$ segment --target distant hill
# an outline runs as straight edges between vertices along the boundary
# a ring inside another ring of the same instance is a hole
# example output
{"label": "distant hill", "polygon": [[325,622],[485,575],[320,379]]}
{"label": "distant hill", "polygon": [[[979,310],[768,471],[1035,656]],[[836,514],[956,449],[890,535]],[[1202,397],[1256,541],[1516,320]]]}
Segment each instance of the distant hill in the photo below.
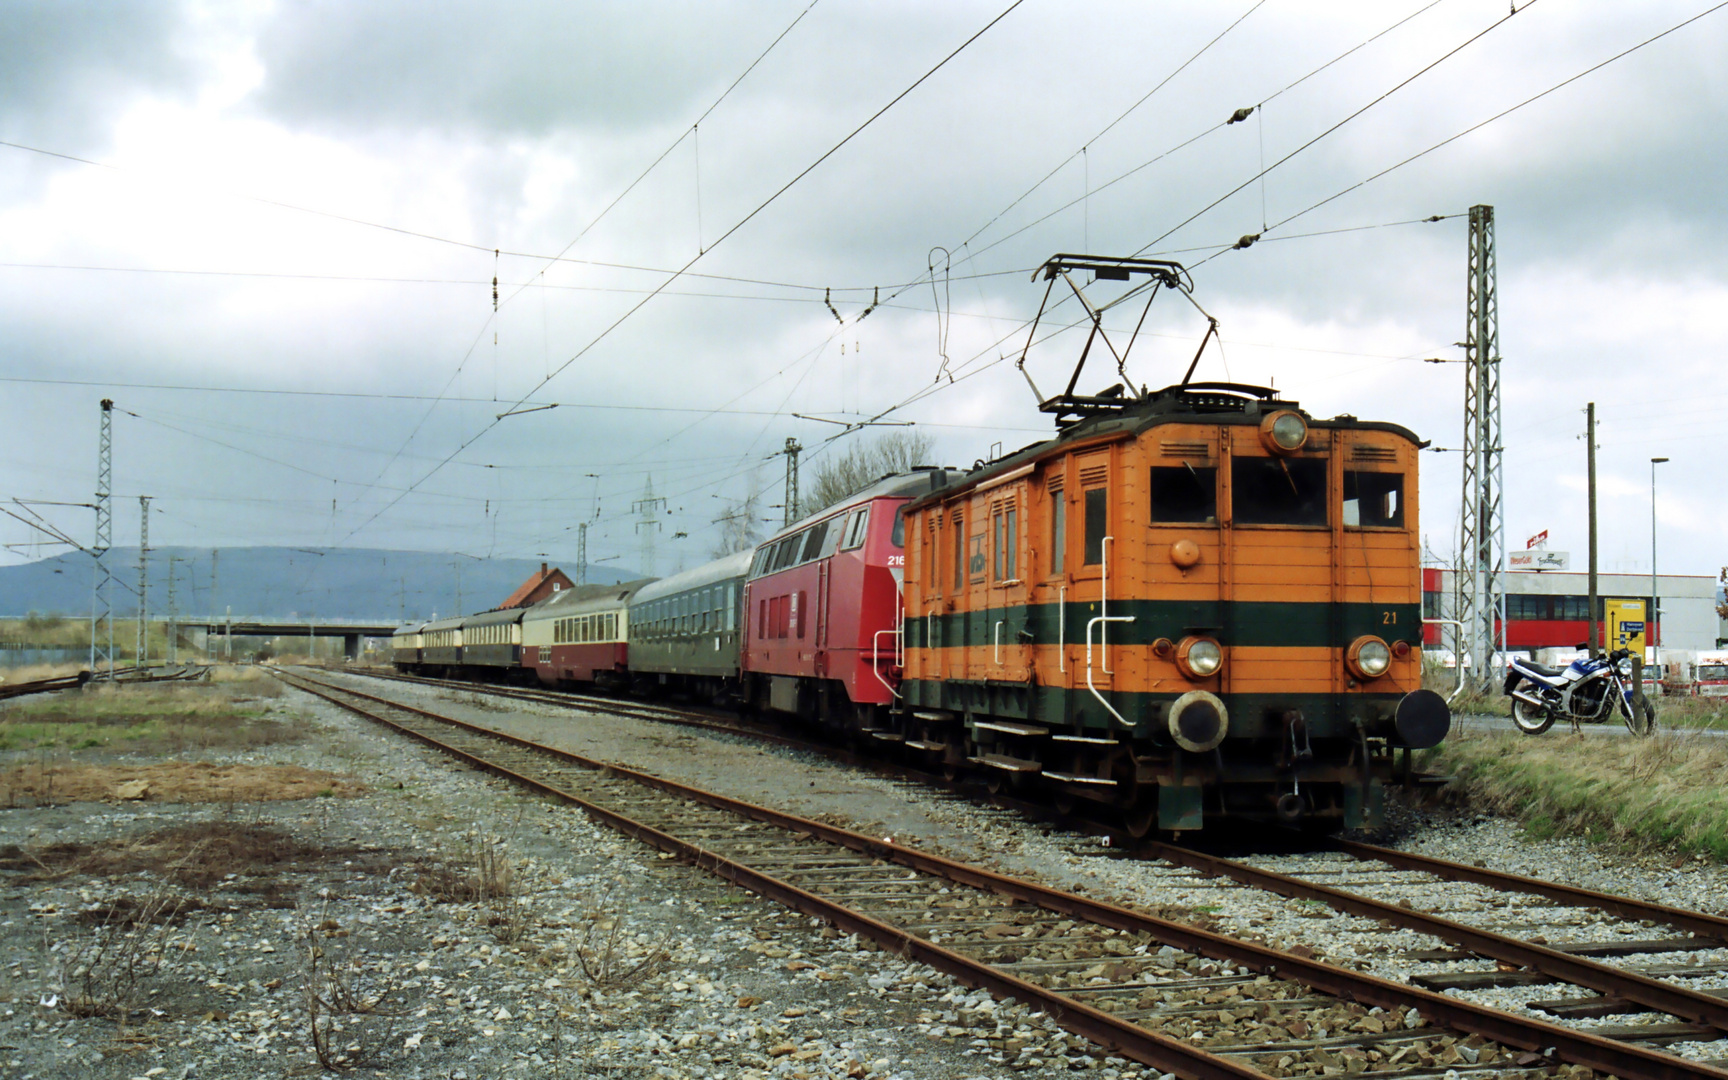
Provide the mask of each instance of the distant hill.
{"label": "distant hill", "polygon": [[[476,559],[461,555],[371,549],[254,547],[216,549],[167,547],[150,549],[148,605],[152,615],[167,613],[170,557],[176,558],[175,607],[182,615],[218,615],[229,609],[236,617],[333,618],[389,622],[487,610],[498,605],[542,563],[532,559]],[[0,569],[0,617],[42,614],[88,615],[91,606],[92,558],[79,552]],[[116,579],[111,591],[115,615],[136,618],[137,547],[115,547],[104,558]],[[589,582],[612,583],[634,577],[627,570],[590,567]],[[563,566],[566,573],[574,576],[574,566]]]}

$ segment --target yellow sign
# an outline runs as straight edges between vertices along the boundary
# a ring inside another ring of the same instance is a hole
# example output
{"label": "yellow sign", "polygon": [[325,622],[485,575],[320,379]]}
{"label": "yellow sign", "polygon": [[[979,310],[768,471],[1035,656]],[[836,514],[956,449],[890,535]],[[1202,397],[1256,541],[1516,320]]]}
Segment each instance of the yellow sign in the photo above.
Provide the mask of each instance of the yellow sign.
{"label": "yellow sign", "polygon": [[1646,635],[1645,601],[1635,599],[1610,599],[1605,600],[1607,624],[1607,643],[1609,649],[1628,649],[1636,656],[1644,655]]}

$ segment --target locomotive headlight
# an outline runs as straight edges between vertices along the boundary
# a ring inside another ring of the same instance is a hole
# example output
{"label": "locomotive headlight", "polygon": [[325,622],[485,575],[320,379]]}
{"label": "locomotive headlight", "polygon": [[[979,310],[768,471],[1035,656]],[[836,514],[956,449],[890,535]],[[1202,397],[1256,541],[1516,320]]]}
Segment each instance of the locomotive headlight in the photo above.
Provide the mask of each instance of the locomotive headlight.
{"label": "locomotive headlight", "polygon": [[1301,449],[1308,437],[1308,424],[1298,413],[1288,410],[1282,410],[1268,415],[1262,422],[1260,427],[1262,438],[1268,449],[1277,454],[1289,454]]}
{"label": "locomotive headlight", "polygon": [[1347,664],[1356,675],[1366,680],[1377,679],[1388,671],[1392,658],[1392,650],[1380,637],[1366,636],[1356,640],[1349,649],[1347,656]]}
{"label": "locomotive headlight", "polygon": [[1220,670],[1223,660],[1222,650],[1218,642],[1210,638],[1198,637],[1183,638],[1176,651],[1176,662],[1182,673],[1190,679],[1208,678]]}

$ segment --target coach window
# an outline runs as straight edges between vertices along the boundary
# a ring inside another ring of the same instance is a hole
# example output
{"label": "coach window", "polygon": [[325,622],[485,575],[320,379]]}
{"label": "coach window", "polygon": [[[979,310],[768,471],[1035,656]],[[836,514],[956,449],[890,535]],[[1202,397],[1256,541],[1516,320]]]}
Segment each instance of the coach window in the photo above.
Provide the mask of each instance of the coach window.
{"label": "coach window", "polygon": [[1327,461],[1322,458],[1245,457],[1233,457],[1231,482],[1233,520],[1236,525],[1269,525],[1324,526],[1328,524],[1327,489]]}
{"label": "coach window", "polygon": [[1084,526],[1084,565],[1099,565],[1103,560],[1104,539],[1108,532],[1108,489],[1104,488],[1087,489],[1083,494]]}
{"label": "coach window", "polygon": [[1217,524],[1216,509],[1217,469],[1212,467],[1196,468],[1190,465],[1169,467],[1152,467],[1151,472],[1151,522],[1159,523]]}
{"label": "coach window", "polygon": [[1344,475],[1343,510],[1343,524],[1348,527],[1378,527],[1401,528],[1403,524],[1402,501],[1403,475],[1399,473],[1386,473],[1346,471]]}
{"label": "coach window", "polygon": [[735,599],[734,586],[728,583],[725,592],[725,630],[729,632],[736,629]]}
{"label": "coach window", "polygon": [[849,550],[854,549],[862,545],[868,530],[869,514],[869,508],[867,504],[851,516],[848,535],[842,545],[842,550]]}

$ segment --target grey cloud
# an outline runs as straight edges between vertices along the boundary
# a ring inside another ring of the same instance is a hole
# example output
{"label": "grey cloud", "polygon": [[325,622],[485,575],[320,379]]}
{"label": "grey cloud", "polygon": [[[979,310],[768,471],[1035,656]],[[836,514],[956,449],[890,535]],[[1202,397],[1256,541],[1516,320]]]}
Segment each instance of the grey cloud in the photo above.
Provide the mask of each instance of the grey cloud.
{"label": "grey cloud", "polygon": [[87,0],[0,0],[0,129],[10,141],[52,140],[54,150],[84,150],[88,141],[135,91],[184,88],[193,80],[190,65],[174,46],[184,24],[178,4]]}

